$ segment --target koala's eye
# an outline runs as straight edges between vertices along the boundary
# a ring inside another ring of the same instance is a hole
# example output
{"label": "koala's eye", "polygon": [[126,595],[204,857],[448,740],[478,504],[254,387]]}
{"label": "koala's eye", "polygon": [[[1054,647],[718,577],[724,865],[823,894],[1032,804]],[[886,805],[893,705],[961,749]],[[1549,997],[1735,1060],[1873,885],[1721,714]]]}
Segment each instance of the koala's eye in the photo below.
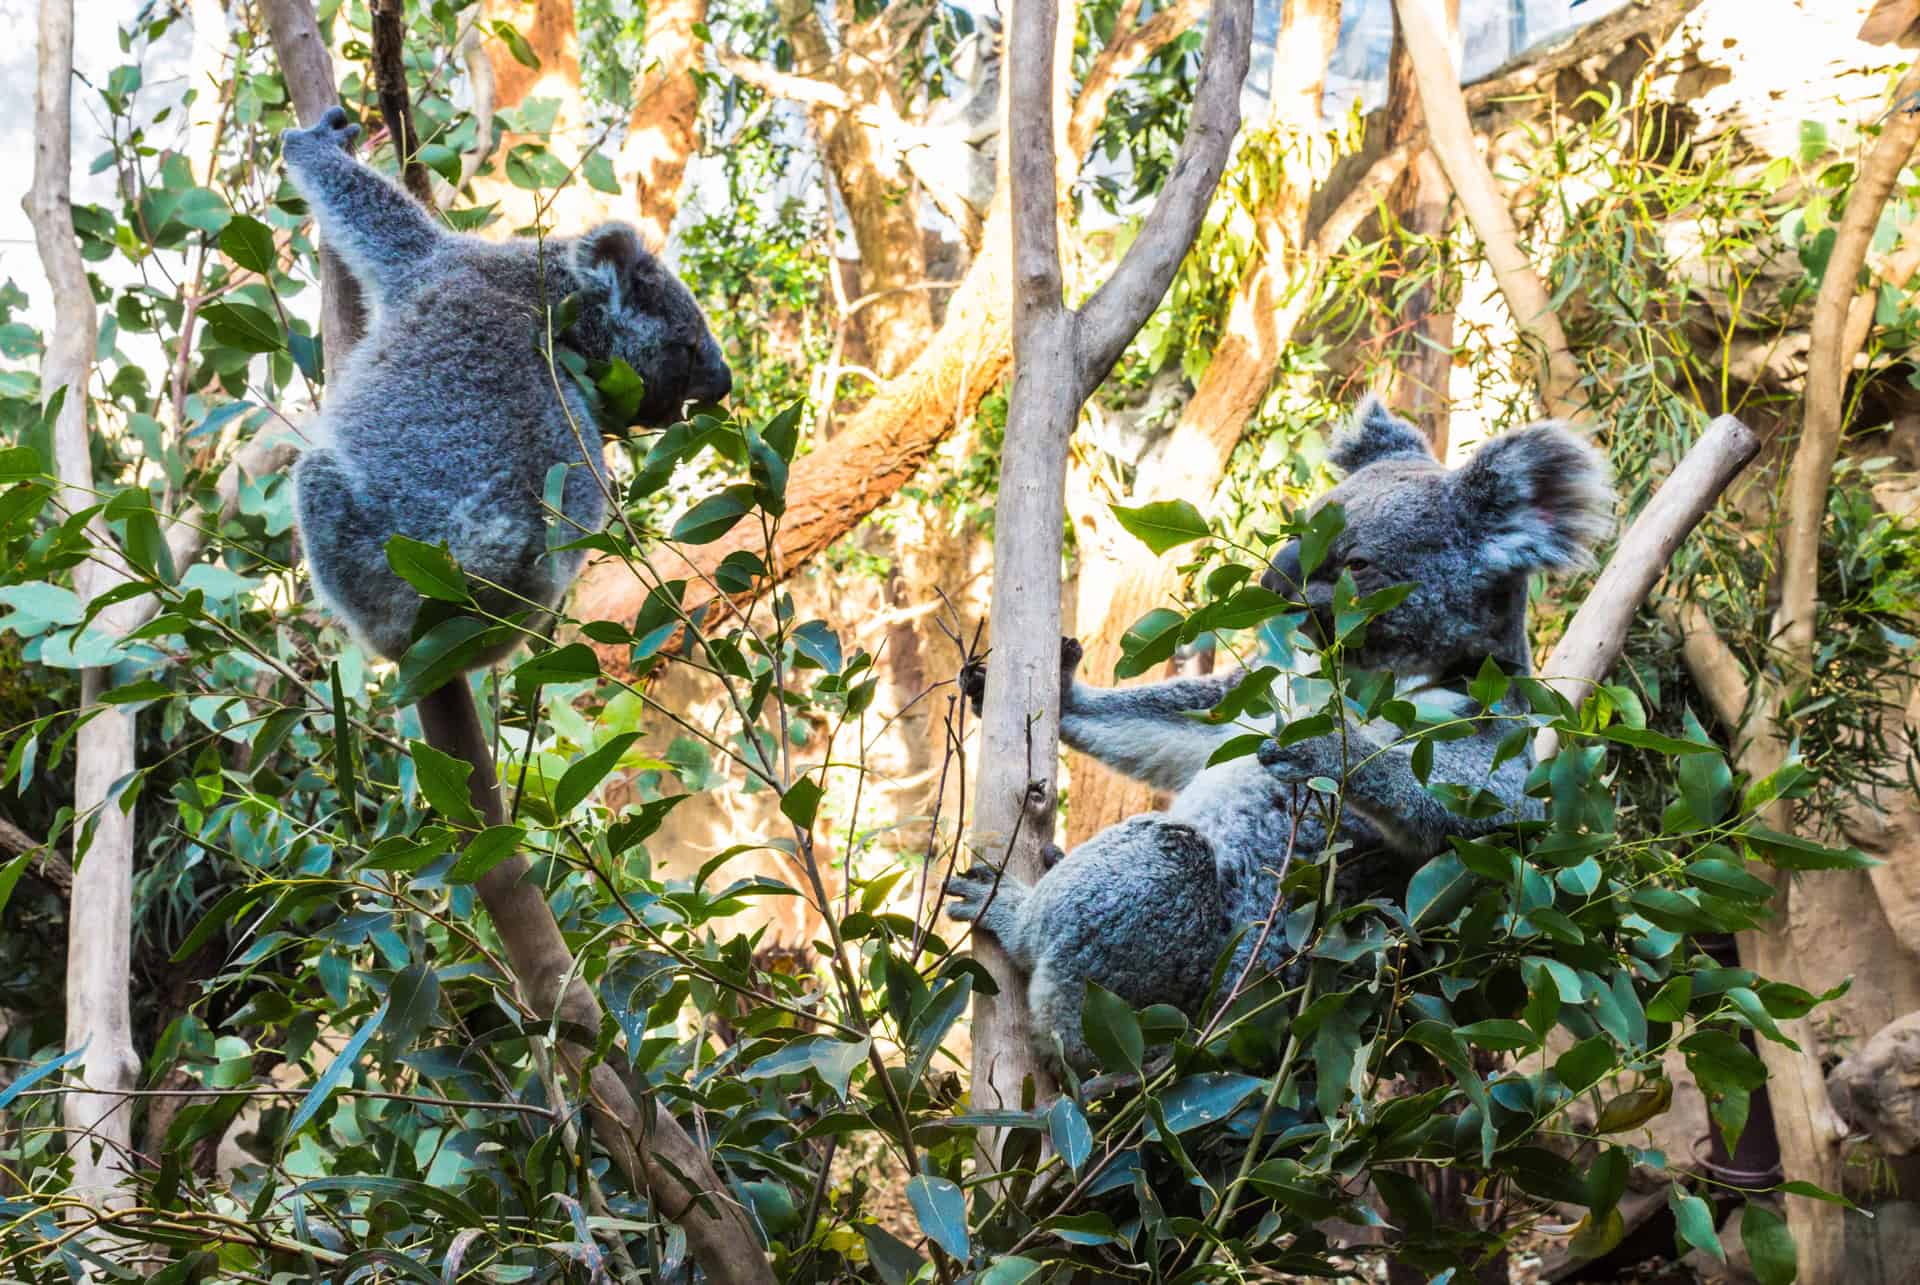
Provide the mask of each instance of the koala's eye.
{"label": "koala's eye", "polygon": [[1355,557],[1347,560],[1345,564],[1346,569],[1351,572],[1363,572],[1371,568],[1371,563],[1367,558]]}

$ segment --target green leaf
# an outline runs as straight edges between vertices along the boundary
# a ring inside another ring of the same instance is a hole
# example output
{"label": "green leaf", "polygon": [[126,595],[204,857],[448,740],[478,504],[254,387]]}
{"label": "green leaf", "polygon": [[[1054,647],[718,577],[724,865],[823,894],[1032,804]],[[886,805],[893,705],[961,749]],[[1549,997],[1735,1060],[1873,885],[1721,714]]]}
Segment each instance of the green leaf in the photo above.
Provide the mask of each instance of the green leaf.
{"label": "green leaf", "polygon": [[497,20],[488,25],[496,37],[506,44],[512,57],[524,66],[537,71],[541,65],[539,58],[523,35],[507,20]]}
{"label": "green leaf", "polygon": [[303,1098],[281,1135],[284,1140],[292,1141],[352,1071],[367,1043],[384,1023],[389,1005],[384,1001],[379,1008],[363,1023]]}
{"label": "green leaf", "polygon": [[1123,528],[1147,545],[1158,556],[1182,544],[1209,537],[1210,531],[1205,521],[1196,508],[1186,500],[1155,501],[1138,507],[1114,505],[1111,510]]}
{"label": "green leaf", "polygon": [[1882,864],[1853,848],[1831,848],[1797,836],[1782,834],[1763,827],[1751,826],[1743,834],[1750,849],[1776,868],[1796,870],[1843,869],[1863,869]]}
{"label": "green leaf", "polygon": [[221,250],[239,267],[263,275],[269,275],[277,264],[273,233],[267,225],[249,216],[237,214],[220,233],[219,243]]}
{"label": "green leaf", "polygon": [[464,675],[484,652],[515,636],[515,630],[508,626],[491,626],[485,621],[463,614],[438,622],[412,643],[398,664],[401,682],[398,703],[409,703],[451,681],[466,681]]}
{"label": "green leaf", "polygon": [[1608,1147],[1597,1156],[1589,1167],[1587,1205],[1594,1215],[1601,1215],[1614,1210],[1625,1191],[1631,1166],[1626,1150],[1619,1147]]}
{"label": "green leaf", "polygon": [[591,648],[580,642],[537,652],[512,670],[511,679],[517,692],[528,693],[541,686],[596,680],[601,672],[597,657]]}
{"label": "green leaf", "polygon": [[1478,877],[1466,867],[1456,853],[1446,852],[1430,860],[1417,871],[1410,881],[1406,901],[1409,922],[1416,927],[1432,927],[1450,922],[1471,897]]}
{"label": "green leaf", "polygon": [[753,507],[754,491],[751,486],[732,486],[699,502],[676,522],[670,534],[672,541],[693,545],[700,545],[714,542],[733,528]]}
{"label": "green leaf", "polygon": [[812,1071],[843,1100],[847,1099],[852,1071],[868,1058],[869,1040],[848,1042],[825,1036],[797,1039],[777,1051],[757,1060],[739,1074],[746,1079],[771,1078]]}
{"label": "green leaf", "polygon": [[1614,1048],[1605,1036],[1595,1035],[1573,1046],[1555,1062],[1554,1072],[1564,1086],[1574,1093],[1579,1093],[1595,1083],[1615,1065]]}
{"label": "green leaf", "polygon": [[409,744],[421,792],[431,806],[443,816],[469,825],[480,826],[481,817],[472,804],[468,783],[473,771],[473,764],[440,751],[424,741],[411,740]]}
{"label": "green leaf", "polygon": [[594,190],[610,195],[619,195],[621,191],[611,160],[602,153],[596,150],[585,157],[581,166],[581,174]]}
{"label": "green leaf", "polygon": [[813,827],[822,793],[820,785],[810,777],[800,777],[783,795],[780,802],[780,811],[801,830],[809,830]]}
{"label": "green leaf", "polygon": [[1106,1067],[1115,1069],[1128,1068],[1137,1072],[1141,1069],[1144,1052],[1144,1038],[1136,1016],[1123,999],[1094,983],[1088,982],[1082,1017],[1083,1035],[1088,1046]]}
{"label": "green leaf", "polygon": [[922,1174],[916,1176],[907,1183],[907,1196],[921,1228],[931,1240],[954,1257],[964,1262],[970,1251],[964,1194],[958,1185],[946,1179]]}
{"label": "green leaf", "polygon": [[1744,1207],[1741,1222],[1741,1240],[1747,1252],[1753,1274],[1759,1285],[1791,1285],[1797,1274],[1797,1258],[1795,1245],[1785,1220],[1769,1206],[1750,1199]]}
{"label": "green leaf", "polygon": [[1598,1134],[1614,1133],[1637,1127],[1665,1112],[1671,1105],[1673,1094],[1672,1082],[1663,1077],[1618,1095],[1607,1102],[1600,1113],[1595,1129]]}
{"label": "green leaf", "polygon": [[31,1086],[83,1056],[87,1049],[83,1046],[48,1060],[17,1075],[4,1089],[0,1089],[0,1109],[4,1109]]}
{"label": "green leaf", "polygon": [[1781,1031],[1756,992],[1746,987],[1734,987],[1725,992],[1726,997],[1751,1025],[1769,1039],[1800,1052],[1800,1046]]}
{"label": "green leaf", "polygon": [[1185,1077],[1159,1097],[1167,1129],[1176,1134],[1226,1119],[1253,1093],[1268,1086],[1268,1081],[1257,1077],[1231,1072],[1205,1072]]}
{"label": "green leaf", "polygon": [[1077,1104],[1070,1098],[1061,1096],[1047,1112],[1049,1133],[1053,1146],[1070,1169],[1077,1174],[1091,1153],[1092,1134],[1085,1116]]}
{"label": "green leaf", "polygon": [[1041,1269],[1040,1262],[1021,1256],[1010,1256],[998,1259],[984,1272],[975,1278],[977,1285],[1021,1285],[1036,1275]]}
{"label": "green leaf", "polygon": [[554,791],[553,806],[557,815],[565,816],[589,796],[614,767],[630,745],[640,737],[638,731],[619,734],[569,766],[562,776]]}
{"label": "green leaf", "polygon": [[461,884],[475,882],[500,863],[516,853],[525,836],[524,827],[509,824],[489,827],[475,836],[465,847],[444,876],[448,884]]}
{"label": "green leaf", "polygon": [[441,601],[465,603],[471,600],[461,569],[445,547],[422,542],[397,533],[389,539],[385,547],[386,560],[393,571],[423,595]]}
{"label": "green leaf", "polygon": [[419,1032],[425,1028],[437,1012],[440,987],[437,973],[425,964],[413,964],[395,977],[389,988],[386,1019],[383,1028],[388,1056],[396,1056],[408,1049]]}
{"label": "green leaf", "polygon": [[1145,614],[1126,631],[1121,642],[1122,657],[1115,669],[1116,678],[1135,677],[1162,663],[1171,657],[1178,646],[1184,619],[1179,613],[1167,608],[1156,608]]}
{"label": "green leaf", "polygon": [[25,870],[33,853],[32,849],[17,855],[0,868],[0,913],[4,913],[6,905],[16,884]]}
{"label": "green leaf", "polygon": [[221,344],[252,353],[270,353],[279,351],[285,346],[279,321],[276,317],[254,306],[237,302],[222,301],[206,304],[199,313],[212,337]]}
{"label": "green leaf", "polygon": [[1489,1050],[1509,1050],[1530,1049],[1538,1045],[1539,1039],[1525,1024],[1507,1019],[1486,1019],[1458,1028],[1458,1035],[1472,1044]]}

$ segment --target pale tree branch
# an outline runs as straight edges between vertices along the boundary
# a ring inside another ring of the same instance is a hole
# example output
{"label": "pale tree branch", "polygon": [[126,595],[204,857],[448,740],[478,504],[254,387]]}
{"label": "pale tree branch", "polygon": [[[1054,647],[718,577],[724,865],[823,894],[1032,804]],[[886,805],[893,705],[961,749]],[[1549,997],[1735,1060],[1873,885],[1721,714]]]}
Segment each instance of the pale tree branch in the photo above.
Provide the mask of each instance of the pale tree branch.
{"label": "pale tree branch", "polygon": [[1077,394],[1083,401],[1110,371],[1128,343],[1166,293],[1206,213],[1240,124],[1240,95],[1249,62],[1253,0],[1218,0],[1210,11],[1203,61],[1186,133],[1169,178],[1136,237],[1106,283],[1082,306],[1078,337]]}
{"label": "pale tree branch", "polygon": [[[73,883],[68,914],[65,1039],[67,1050],[85,1050],[76,1069],[83,1088],[62,1101],[72,1173],[69,1191],[102,1208],[118,1208],[130,1203],[125,1164],[131,1147],[131,1101],[119,1092],[135,1086],[140,1068],[132,1037],[130,992],[133,820],[130,809],[118,806],[112,791],[136,766],[133,718],[121,708],[98,704],[111,681],[109,671],[86,669],[81,674],[81,706],[88,714],[75,737],[75,855],[84,859]],[[26,205],[54,304],[54,320],[42,367],[42,396],[63,398],[52,431],[62,501],[71,513],[95,505],[88,427],[88,385],[97,331],[94,299],[74,229],[70,196],[74,19],[72,0],[43,0],[39,7],[33,174]],[[103,557],[75,571],[76,590],[89,601],[125,582],[125,566],[104,523],[96,517],[88,532]],[[119,627],[125,603],[102,612],[98,622],[110,631]]]}
{"label": "pale tree branch", "polygon": [[1543,350],[1546,362],[1539,398],[1551,415],[1572,416],[1583,405],[1577,394],[1580,374],[1547,290],[1521,247],[1515,220],[1477,148],[1447,36],[1443,0],[1394,0],[1428,126],[1432,151],[1486,250],[1487,259],[1516,326]]}
{"label": "pale tree branch", "polygon": [[854,103],[844,88],[829,81],[810,76],[781,71],[756,59],[716,45],[712,49],[718,65],[736,77],[778,98],[806,106],[838,111],[853,111]]}
{"label": "pale tree branch", "polygon": [[[1551,687],[1577,706],[1590,688],[1605,681],[1621,655],[1634,615],[1666,570],[1676,550],[1760,449],[1759,438],[1734,416],[1721,416],[1711,423],[1636,517],[1545,663],[1541,677]],[[1549,758],[1558,748],[1558,734],[1548,727],[1535,736],[1535,757]]]}
{"label": "pale tree branch", "polygon": [[1790,670],[1797,675],[1810,668],[1816,612],[1820,541],[1832,476],[1843,428],[1845,387],[1859,346],[1848,347],[1849,307],[1858,291],[1860,274],[1878,222],[1900,173],[1920,140],[1920,112],[1912,111],[1907,100],[1920,89],[1920,62],[1914,63],[1900,80],[1892,95],[1896,106],[1858,168],[1814,304],[1802,428],[1788,476],[1781,556],[1781,599],[1772,624]]}

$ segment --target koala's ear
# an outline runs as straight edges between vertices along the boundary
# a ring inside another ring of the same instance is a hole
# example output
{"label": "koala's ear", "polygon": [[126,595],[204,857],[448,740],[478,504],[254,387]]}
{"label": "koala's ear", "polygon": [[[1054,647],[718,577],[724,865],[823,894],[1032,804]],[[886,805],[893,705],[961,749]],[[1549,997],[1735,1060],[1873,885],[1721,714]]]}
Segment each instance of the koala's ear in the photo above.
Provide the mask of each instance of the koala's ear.
{"label": "koala's ear", "polygon": [[1432,459],[1432,451],[1425,435],[1415,426],[1394,416],[1377,397],[1368,396],[1361,402],[1352,421],[1336,433],[1329,444],[1329,459],[1343,473],[1349,474],[1380,459],[1402,456]]}
{"label": "koala's ear", "polygon": [[1593,548],[1612,528],[1614,500],[1610,470],[1603,453],[1567,428],[1557,423],[1543,423],[1503,434],[1485,443],[1454,475],[1463,519],[1476,537],[1484,563],[1500,573],[1571,569],[1591,565]]}
{"label": "koala's ear", "polygon": [[619,303],[625,285],[646,253],[634,228],[623,222],[614,221],[602,224],[579,237],[573,245],[570,265],[581,282],[601,288]]}

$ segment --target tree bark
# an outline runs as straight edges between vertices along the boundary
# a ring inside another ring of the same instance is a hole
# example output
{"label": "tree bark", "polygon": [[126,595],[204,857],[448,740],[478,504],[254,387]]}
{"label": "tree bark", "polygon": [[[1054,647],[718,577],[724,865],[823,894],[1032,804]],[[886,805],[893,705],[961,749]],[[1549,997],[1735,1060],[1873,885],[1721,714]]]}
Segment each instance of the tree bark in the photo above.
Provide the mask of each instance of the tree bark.
{"label": "tree bark", "polygon": [[1540,400],[1550,416],[1570,417],[1585,404],[1578,392],[1580,372],[1544,285],[1522,249],[1514,219],[1477,149],[1448,36],[1443,0],[1394,0],[1426,119],[1432,151],[1485,248],[1490,266],[1516,326],[1540,348],[1545,363],[1540,380]]}
{"label": "tree bark", "polygon": [[[632,1185],[686,1232],[690,1248],[710,1281],[772,1283],[770,1263],[741,1206],[715,1173],[709,1159],[662,1103],[638,1104],[616,1069],[602,1060],[585,1072],[601,1020],[599,1000],[577,973],[573,959],[540,886],[529,880],[530,864],[517,853],[484,875],[475,886],[500,936],[522,996],[540,1019],[553,1021],[560,1032],[557,1048],[571,1075],[584,1082],[592,1131]],[[471,765],[470,799],[489,827],[508,823],[490,747],[466,676],[425,695],[417,705],[426,742]]]}
{"label": "tree bark", "polygon": [[694,30],[707,20],[707,0],[649,0],[643,33],[642,57],[649,61],[637,84],[627,132],[615,159],[616,174],[623,187],[632,192],[638,211],[637,226],[646,244],[657,251],[665,246],[679,208],[682,183],[689,160],[700,148],[700,87],[695,75],[699,65],[699,40]]}
{"label": "tree bark", "polygon": [[[1605,681],[1621,654],[1634,616],[1666,569],[1675,551],[1760,449],[1760,440],[1742,423],[1730,414],[1714,420],[1638,514],[1542,668],[1542,679],[1576,706],[1591,687]],[[1556,753],[1559,736],[1550,728],[1537,733],[1534,746],[1536,758],[1544,759]]]}
{"label": "tree bark", "polygon": [[434,208],[433,195],[426,166],[418,158],[419,146],[404,63],[405,28],[402,0],[370,0],[370,9],[374,75],[382,118],[388,131],[406,189],[428,208]]}
{"label": "tree bark", "polygon": [[[1399,315],[1388,319],[1397,332],[1386,399],[1394,410],[1424,430],[1438,458],[1445,459],[1449,434],[1449,388],[1452,364],[1453,313],[1435,310],[1438,294],[1430,278],[1405,295]],[[1419,243],[1438,245],[1449,229],[1451,193],[1438,162],[1431,153],[1422,149],[1393,188],[1387,202],[1394,223],[1401,232],[1401,270],[1392,275],[1395,280],[1427,265],[1413,256],[1434,253]],[[1404,30],[1396,13],[1389,65],[1387,145],[1401,145],[1425,134],[1425,121]],[[1448,50],[1458,48],[1459,0],[1448,0],[1443,9]]]}
{"label": "tree bark", "polygon": [[[1134,243],[1107,283],[1078,312],[1065,306],[1059,251],[1059,154],[1066,121],[1058,98],[1071,48],[1073,9],[1037,0],[1025,0],[1014,7],[1010,29],[1006,140],[1013,235],[1014,376],[996,509],[992,622],[995,644],[987,682],[971,843],[977,858],[1031,883],[1042,873],[1042,848],[1052,839],[1060,698],[1060,572],[1067,444],[1085,398],[1162,296],[1196,232],[1238,126],[1240,89],[1246,73],[1252,21],[1252,0],[1221,0],[1213,6],[1191,121],[1171,178]],[[1052,1089],[1034,1054],[1023,983],[997,945],[976,935],[975,957],[994,975],[1000,994],[975,998],[972,1100],[976,1110],[1019,1105]],[[982,1133],[982,1163],[998,1169],[999,1138]]]}
{"label": "tree bark", "polygon": [[[132,809],[118,806],[113,790],[135,767],[134,720],[122,707],[100,705],[100,697],[112,684],[109,671],[89,668],[81,673],[83,717],[75,745],[76,870],[69,904],[65,1047],[86,1052],[78,1061],[80,1090],[62,1098],[72,1168],[71,1193],[99,1207],[121,1207],[130,1202],[124,1180],[132,1168],[130,1097],[141,1067],[132,1040],[130,1004],[131,880],[134,834]],[[97,330],[94,298],[75,235],[70,196],[74,11],[70,0],[44,0],[39,9],[34,168],[27,206],[54,303],[54,323],[42,367],[43,397],[64,397],[52,433],[63,508],[74,513],[97,505],[91,468],[87,390]],[[108,529],[96,518],[88,534],[104,556],[75,569],[76,593],[88,602],[124,583],[124,572]],[[96,626],[114,630],[122,609],[109,607]]]}

